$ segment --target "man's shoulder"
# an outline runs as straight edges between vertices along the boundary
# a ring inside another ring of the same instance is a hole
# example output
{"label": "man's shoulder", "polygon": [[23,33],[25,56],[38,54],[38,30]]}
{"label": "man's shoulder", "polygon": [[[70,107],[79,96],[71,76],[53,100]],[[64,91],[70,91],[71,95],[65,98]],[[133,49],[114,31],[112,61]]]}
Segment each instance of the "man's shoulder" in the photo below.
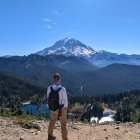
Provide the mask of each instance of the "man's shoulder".
{"label": "man's shoulder", "polygon": [[49,88],[47,89],[51,90],[51,88],[55,90],[59,90],[57,89],[61,88],[60,91],[62,92],[66,92],[66,88],[64,86],[60,85],[57,85],[53,84],[47,87]]}
{"label": "man's shoulder", "polygon": [[[56,88],[60,89],[59,88],[63,91],[66,91],[66,88],[64,86],[60,85],[58,85],[60,86]],[[51,87],[51,86],[50,85],[50,87]]]}
{"label": "man's shoulder", "polygon": [[61,87],[61,91],[66,92],[66,88],[62,86]]}
{"label": "man's shoulder", "polygon": [[47,87],[49,88],[47,89],[49,89],[53,86],[51,85]]}
{"label": "man's shoulder", "polygon": [[61,87],[62,89],[66,90],[66,88],[62,86]]}

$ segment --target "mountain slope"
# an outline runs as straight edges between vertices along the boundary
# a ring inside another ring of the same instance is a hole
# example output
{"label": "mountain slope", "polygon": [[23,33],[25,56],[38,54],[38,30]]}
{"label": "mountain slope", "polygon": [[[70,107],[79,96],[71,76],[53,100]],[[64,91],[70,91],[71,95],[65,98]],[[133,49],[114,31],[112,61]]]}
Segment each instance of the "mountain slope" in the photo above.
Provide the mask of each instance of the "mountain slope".
{"label": "mountain slope", "polygon": [[[140,89],[140,66],[136,66],[120,64],[113,64],[108,66],[94,71],[82,73],[84,81],[83,82],[83,93],[87,92],[87,90],[89,94],[106,93],[115,93],[123,91],[127,91],[135,89]],[[92,90],[89,89],[93,88],[92,89]],[[85,90],[84,88],[85,86]]]}
{"label": "mountain slope", "polygon": [[4,58],[0,58],[0,70],[16,74],[18,76],[25,78],[34,82],[37,84],[47,88],[53,81],[52,82],[52,77],[55,72],[59,72],[62,76],[62,85],[64,85],[69,93],[74,94],[89,94],[91,95],[101,93],[112,93],[131,90],[140,89],[140,66],[131,65],[119,64],[113,64],[103,68],[96,68],[91,65],[88,61],[82,58],[79,58],[72,56],[67,57],[62,55],[49,55],[45,56],[33,55],[29,55],[31,56],[23,57],[16,57]]}
{"label": "mountain slope", "polygon": [[95,50],[79,41],[73,38],[66,38],[61,40],[60,40],[56,42],[53,46],[46,48],[43,50],[36,53],[36,54],[45,56],[50,54],[57,55],[72,56],[81,57],[86,59],[94,65],[98,67],[103,67],[114,63],[127,64],[136,65],[140,65],[140,55],[133,55],[121,54],[113,53],[102,50]]}
{"label": "mountain slope", "polygon": [[[62,84],[67,87],[68,92],[70,92],[74,94],[78,92],[80,87],[79,77],[72,73],[74,72],[67,71],[65,69],[57,67],[54,63],[57,62],[54,60],[58,59],[56,60],[61,62],[65,62],[65,58],[60,56],[56,56],[58,57],[56,58],[52,56],[45,57],[36,55],[29,55],[31,56],[23,57],[0,58],[0,70],[13,73],[17,75],[25,78],[31,80],[37,84],[42,86],[47,87],[51,84],[52,84],[53,80],[52,78],[53,74],[57,72],[61,73],[62,77]],[[75,62],[73,58],[73,63]],[[59,60],[64,60],[62,61]],[[74,71],[74,69],[72,70]],[[69,84],[70,83],[72,84]]]}
{"label": "mountain slope", "polygon": [[96,53],[93,49],[87,46],[79,41],[72,38],[67,38],[63,39],[59,41],[58,41],[52,46],[41,51],[37,52],[37,54],[45,56],[46,55],[53,54],[57,55],[55,54],[59,55],[62,54],[66,56],[71,56],[86,57],[88,58],[89,57],[93,54]]}
{"label": "mountain slope", "polygon": [[44,94],[45,92],[45,88],[42,87],[37,85],[34,83],[30,81],[28,81],[20,77],[18,77],[13,74],[5,72],[1,72],[0,70],[0,98],[6,97],[9,98],[15,95],[20,95],[22,99],[25,99],[32,96],[36,94]]}
{"label": "mountain slope", "polygon": [[123,64],[136,65],[140,65],[140,55],[133,55],[121,54],[113,53],[105,51],[99,51],[99,52],[93,55],[91,59],[92,64],[96,65],[97,66],[104,67],[111,64],[118,63]]}

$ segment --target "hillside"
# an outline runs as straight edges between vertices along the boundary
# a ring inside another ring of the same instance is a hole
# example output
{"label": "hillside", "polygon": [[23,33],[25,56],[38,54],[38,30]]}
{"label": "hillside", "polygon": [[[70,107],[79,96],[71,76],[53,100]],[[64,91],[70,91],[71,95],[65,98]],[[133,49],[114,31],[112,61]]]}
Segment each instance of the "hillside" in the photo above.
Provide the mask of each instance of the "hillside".
{"label": "hillside", "polygon": [[22,99],[22,100],[30,97],[36,94],[41,95],[46,93],[45,88],[38,86],[34,83],[30,81],[28,81],[22,78],[16,76],[10,73],[2,72],[0,72],[0,98],[2,98],[6,97],[8,99],[9,97],[9,99],[13,96],[17,95],[21,97]]}
{"label": "hillside", "polygon": [[[64,67],[62,66],[63,64],[65,68],[66,65],[69,65],[65,63],[69,61],[69,62],[71,66],[75,65],[77,67],[80,65],[79,60],[75,59],[76,58],[71,59],[61,56],[50,56],[46,57],[35,55],[29,55],[31,56],[24,57],[20,57],[2,58],[0,60],[0,70],[16,74],[18,76],[23,77],[34,82],[39,85],[43,86],[44,87],[48,87],[53,82],[52,79],[53,74],[57,72],[61,73],[63,81],[62,82],[63,85],[67,87],[68,92],[70,92],[74,94],[77,93],[80,87],[79,77],[78,77],[69,71],[72,71],[72,68],[68,71],[60,67]],[[59,64],[56,63],[59,61]],[[59,67],[57,66],[58,64],[59,66]],[[69,68],[67,67],[66,67],[67,69]],[[82,63],[81,60],[80,62]],[[76,64],[78,63],[79,65]],[[83,64],[82,66],[84,66]],[[73,70],[74,72],[74,69]],[[69,84],[70,83],[72,84]]]}
{"label": "hillside", "polygon": [[[136,89],[140,89],[140,66],[131,65],[121,64],[113,64],[106,67],[92,71],[84,72],[82,73],[83,81],[83,93],[85,93],[88,91],[89,94],[102,93],[115,93],[123,91],[128,91]],[[90,90],[91,88],[92,90],[92,91]]]}
{"label": "hillside", "polygon": [[101,68],[96,67],[89,63],[90,62],[84,59],[85,58],[80,58],[73,56],[65,57],[67,56],[59,55],[40,56],[38,55],[28,55],[30,56],[25,56],[21,57],[17,56],[8,58],[0,58],[0,70],[3,71],[12,73],[16,75],[25,79],[27,79],[35,83],[40,86],[46,87],[47,88],[51,83],[52,85],[52,76],[55,72],[59,72],[61,74],[62,78],[62,85],[64,85],[69,93],[72,94],[85,94],[92,95],[100,93],[114,93],[133,90],[138,89],[140,89],[140,66],[131,65],[123,64],[112,64],[108,66]]}

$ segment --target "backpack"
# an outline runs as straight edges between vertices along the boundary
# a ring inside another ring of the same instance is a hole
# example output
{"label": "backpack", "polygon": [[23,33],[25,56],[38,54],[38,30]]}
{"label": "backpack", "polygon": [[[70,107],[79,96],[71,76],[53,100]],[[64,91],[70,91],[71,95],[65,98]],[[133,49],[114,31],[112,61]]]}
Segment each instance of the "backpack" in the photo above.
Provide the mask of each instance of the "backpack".
{"label": "backpack", "polygon": [[55,91],[52,87],[53,86],[50,87],[51,91],[49,95],[48,101],[48,105],[50,110],[55,111],[59,109],[60,109],[59,100],[59,92],[62,88],[63,87],[59,87],[58,90]]}

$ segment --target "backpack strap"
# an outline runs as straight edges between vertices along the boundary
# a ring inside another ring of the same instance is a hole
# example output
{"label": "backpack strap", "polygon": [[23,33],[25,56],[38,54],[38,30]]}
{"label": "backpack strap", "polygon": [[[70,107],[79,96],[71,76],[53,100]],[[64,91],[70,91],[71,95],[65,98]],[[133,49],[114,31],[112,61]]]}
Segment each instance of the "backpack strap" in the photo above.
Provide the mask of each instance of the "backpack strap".
{"label": "backpack strap", "polygon": [[54,91],[51,85],[50,89],[52,93]]}
{"label": "backpack strap", "polygon": [[59,87],[57,91],[58,94],[59,92],[62,88],[63,87]]}
{"label": "backpack strap", "polygon": [[[59,87],[56,91],[58,93],[62,88],[63,87]],[[54,90],[52,86],[50,88],[51,92],[55,91]]]}

